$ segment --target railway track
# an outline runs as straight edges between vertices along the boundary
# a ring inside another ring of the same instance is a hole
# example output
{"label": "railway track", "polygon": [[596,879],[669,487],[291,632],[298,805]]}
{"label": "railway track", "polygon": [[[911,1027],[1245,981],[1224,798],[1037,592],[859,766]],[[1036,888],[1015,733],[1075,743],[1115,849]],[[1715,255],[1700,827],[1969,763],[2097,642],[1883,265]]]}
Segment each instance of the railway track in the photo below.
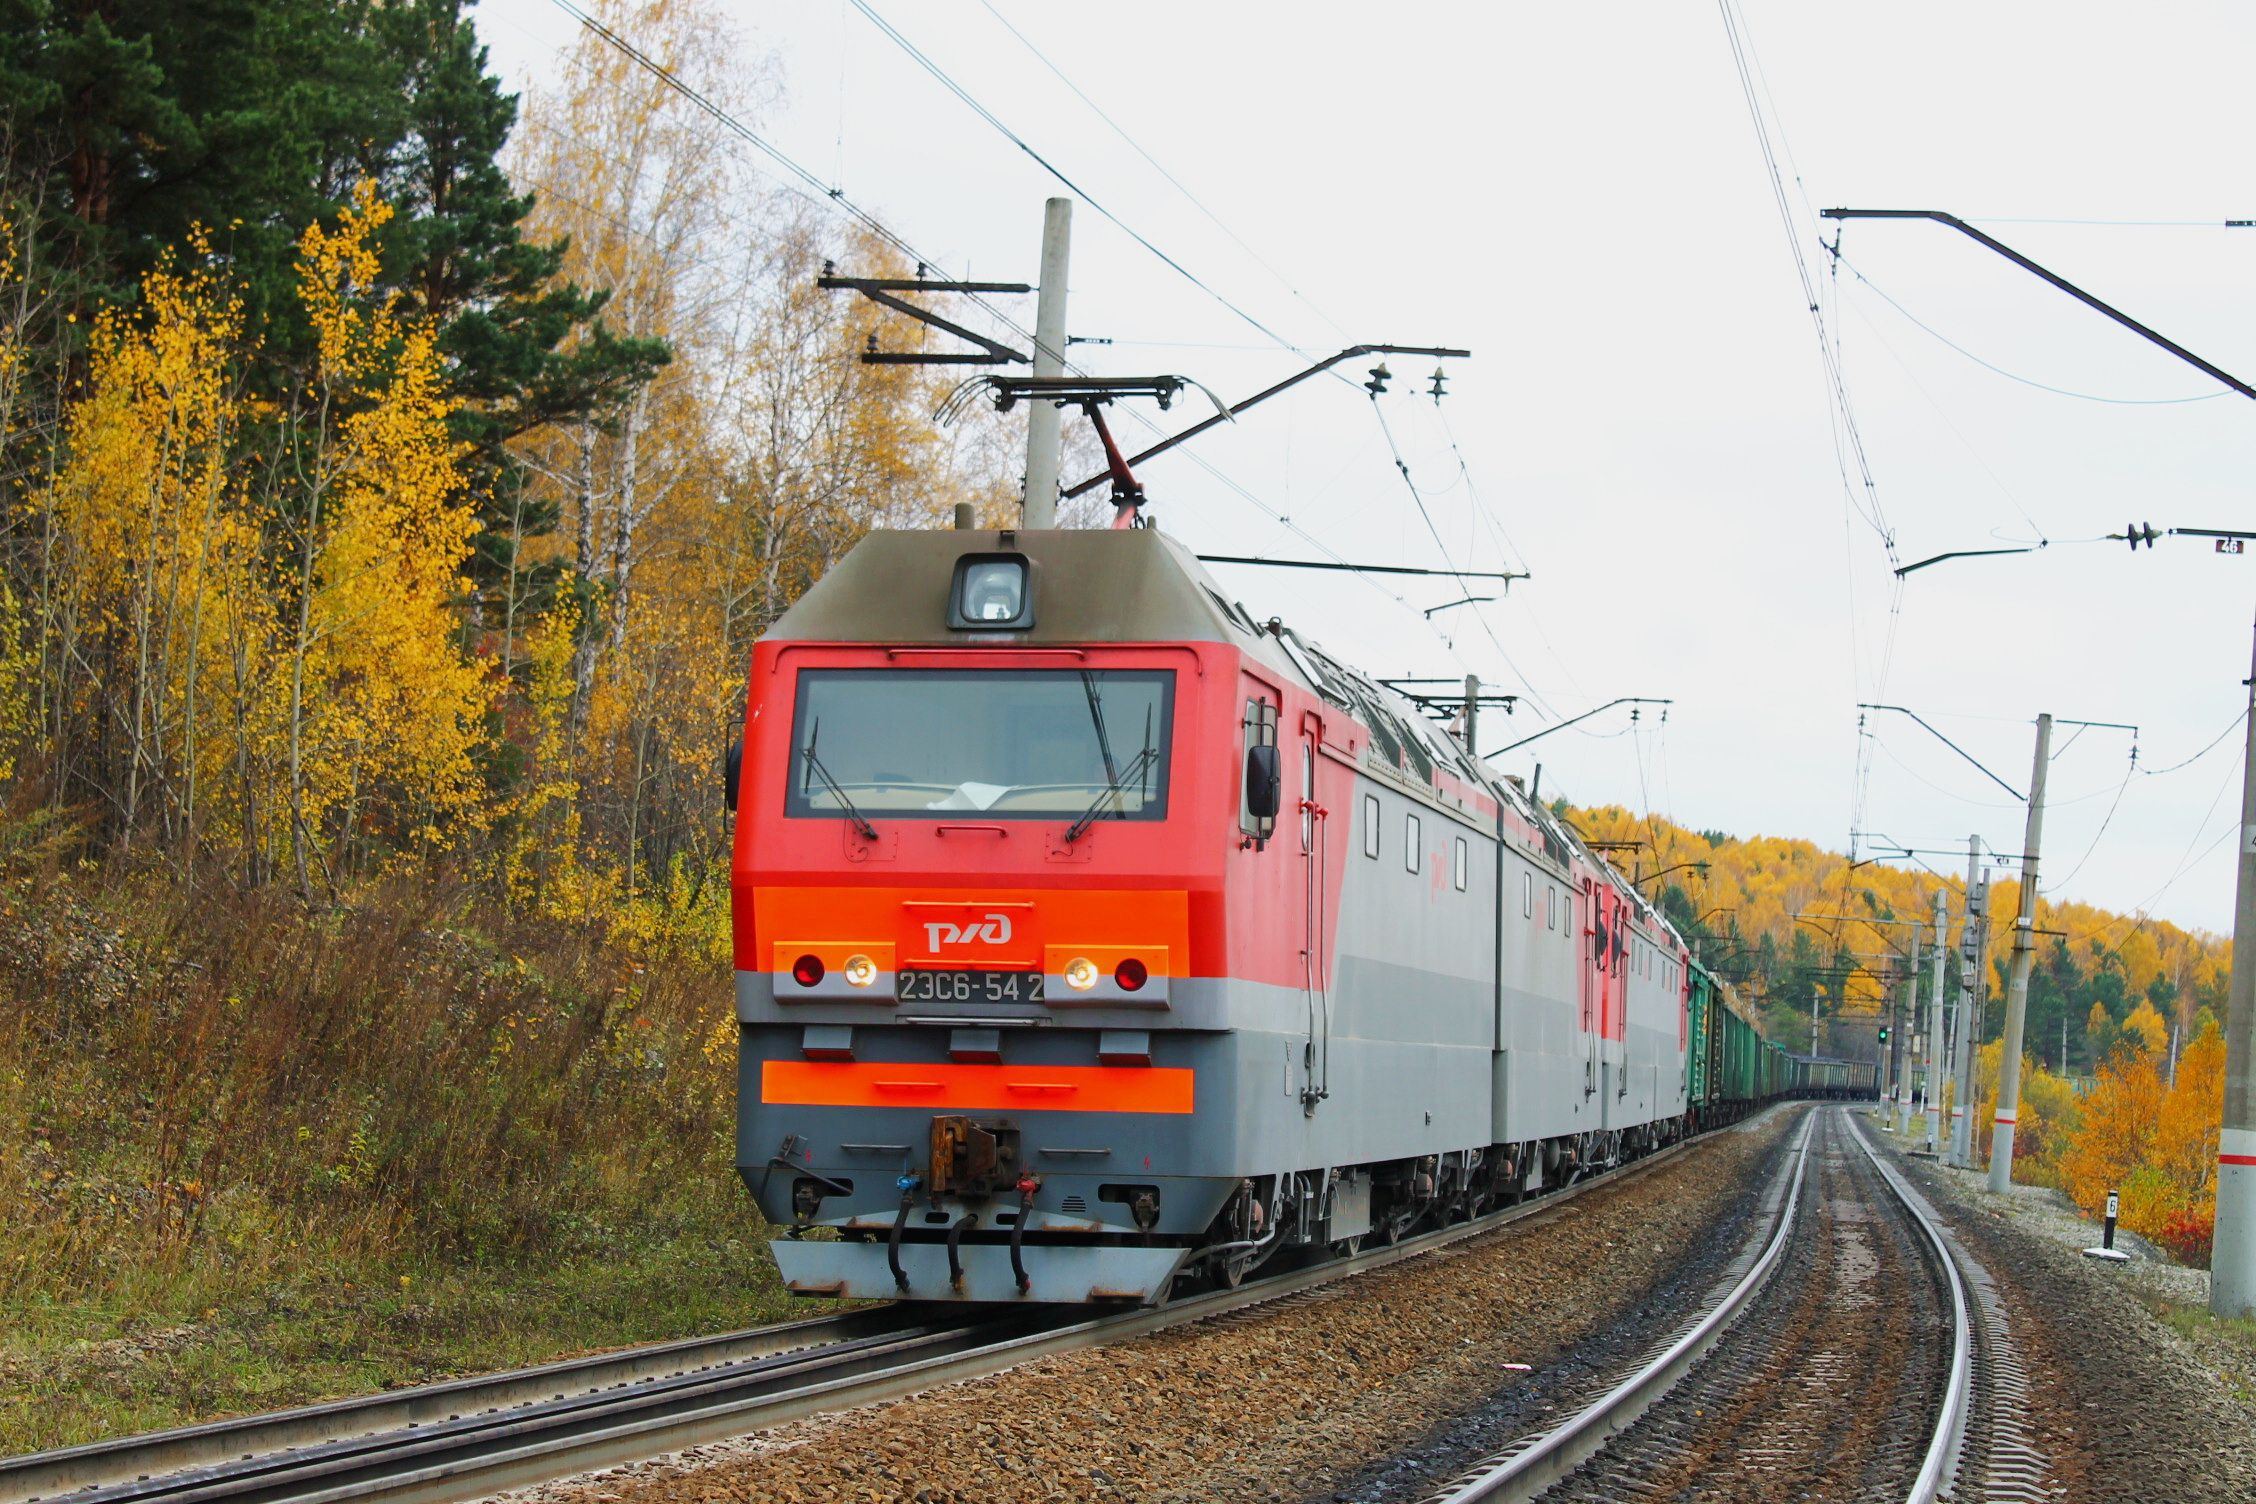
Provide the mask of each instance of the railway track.
{"label": "railway track", "polygon": [[0,1461],[0,1504],[322,1504],[347,1498],[401,1504],[441,1504],[663,1454],[827,1410],[843,1409],[997,1371],[1049,1354],[1111,1342],[1272,1302],[1525,1221],[1554,1215],[1579,1194],[1647,1174],[1688,1147],[1682,1143],[1541,1198],[1347,1258],[1289,1270],[1228,1289],[1095,1317],[1071,1308],[1006,1309],[888,1305],[728,1336],[679,1342]]}
{"label": "railway track", "polygon": [[1436,1504],[1538,1499],[1590,1504],[1668,1499],[1908,1501],[1923,1504],[1971,1482],[1965,1497],[2046,1498],[2042,1460],[2017,1422],[2021,1376],[1983,1274],[1954,1247],[1923,1200],[1879,1157],[1846,1111],[1812,1113],[1785,1173],[1770,1192],[1776,1223],[1768,1237],[1743,1253],[1700,1313],[1611,1382],[1574,1402],[1568,1420],[1481,1463],[1429,1497]]}

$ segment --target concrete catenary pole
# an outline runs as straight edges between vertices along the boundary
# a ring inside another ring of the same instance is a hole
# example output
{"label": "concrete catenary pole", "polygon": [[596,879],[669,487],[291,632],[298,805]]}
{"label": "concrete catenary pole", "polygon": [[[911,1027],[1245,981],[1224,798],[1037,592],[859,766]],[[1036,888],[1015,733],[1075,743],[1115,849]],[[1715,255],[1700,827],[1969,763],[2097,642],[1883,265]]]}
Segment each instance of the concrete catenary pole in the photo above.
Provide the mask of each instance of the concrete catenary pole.
{"label": "concrete catenary pole", "polygon": [[[1050,198],[1045,207],[1032,372],[1034,378],[1055,378],[1064,375],[1072,203],[1067,198]],[[1061,411],[1053,402],[1036,400],[1029,403],[1023,522],[1028,529],[1055,528],[1061,457]]]}
{"label": "concrete catenary pole", "polygon": [[1908,1075],[1908,1042],[1905,1037],[1907,1027],[1916,1032],[1918,1019],[1920,984],[1921,942],[1919,930],[1913,926],[1908,966],[1904,978],[1904,1001],[1902,1022],[1892,1031],[1891,1046],[1892,1059],[1897,1063],[1895,1071],[1896,1090],[1899,1098],[1908,1098],[1909,1090],[1904,1078]]}
{"label": "concrete catenary pole", "polygon": [[2256,662],[2252,662],[2249,690],[2232,961],[2225,1022],[2226,1076],[2220,1147],[2210,1305],[2216,1315],[2231,1318],[2256,1314],[2256,1080],[2256,912]]}
{"label": "concrete catenary pole", "polygon": [[1967,909],[1962,934],[1962,983],[1954,1030],[1952,1056],[1954,1084],[1949,1163],[1961,1167],[1972,1167],[1971,1132],[1972,1058],[1976,1020],[1987,1004],[1987,882],[1982,869],[1983,843],[1978,835],[1970,837],[1967,888]]}
{"label": "concrete catenary pole", "polygon": [[1891,967],[1883,984],[1882,1012],[1875,1022],[1875,1048],[1882,1111],[1892,1099],[1894,1079],[1892,1060],[1893,1036],[1901,1001],[1900,972]]}
{"label": "concrete catenary pole", "polygon": [[2050,714],[2039,714],[2020,875],[2019,909],[2015,927],[1988,1183],[1991,1192],[2003,1194],[2010,1188],[2029,977],[2034,962],[2034,928],[2039,887],[2039,853],[2052,721]]}
{"label": "concrete catenary pole", "polygon": [[1926,1121],[1926,1147],[1931,1153],[1938,1149],[1941,1041],[1946,962],[1947,892],[1939,886],[1934,895],[1932,951],[1932,981],[1928,1027],[1925,1033],[1927,1067],[1925,1073]]}

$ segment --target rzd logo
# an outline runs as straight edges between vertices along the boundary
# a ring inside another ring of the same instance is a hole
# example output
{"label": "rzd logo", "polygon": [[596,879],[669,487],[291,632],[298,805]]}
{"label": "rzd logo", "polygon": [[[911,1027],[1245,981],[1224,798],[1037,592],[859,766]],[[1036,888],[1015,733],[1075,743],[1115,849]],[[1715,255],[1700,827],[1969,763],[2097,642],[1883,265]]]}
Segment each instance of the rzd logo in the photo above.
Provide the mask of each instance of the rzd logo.
{"label": "rzd logo", "polygon": [[981,920],[962,926],[944,921],[925,922],[929,948],[937,952],[942,946],[975,943],[1003,945],[1010,941],[1013,932],[1008,914],[990,912]]}

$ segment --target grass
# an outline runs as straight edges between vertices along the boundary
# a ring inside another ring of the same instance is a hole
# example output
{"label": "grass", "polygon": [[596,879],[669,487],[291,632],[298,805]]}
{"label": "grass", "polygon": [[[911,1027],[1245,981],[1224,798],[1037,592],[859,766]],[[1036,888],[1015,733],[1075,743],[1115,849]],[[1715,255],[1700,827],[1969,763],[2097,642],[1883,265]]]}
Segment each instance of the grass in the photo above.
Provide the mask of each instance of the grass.
{"label": "grass", "polygon": [[14,1453],[549,1360],[582,1352],[770,1323],[794,1315],[739,1193],[707,1221],[666,1227],[616,1251],[498,1267],[423,1265],[424,1274],[393,1274],[393,1266],[314,1276],[195,1310],[202,1293],[189,1283],[165,1293],[122,1290],[107,1300],[12,1300],[0,1317],[0,1450]]}
{"label": "grass", "polygon": [[764,1248],[765,1230],[731,1169],[734,1033],[722,932],[707,915],[690,924],[573,923],[499,909],[441,882],[370,888],[339,911],[308,912],[274,896],[186,891],[172,879],[45,870],[0,880],[0,1454],[27,1451],[629,1344],[763,1323],[792,1314]]}
{"label": "grass", "polygon": [[2243,1403],[2256,1403],[2256,1318],[2219,1318],[2204,1305],[2194,1305],[2149,1296],[2146,1302],[2157,1318],[2217,1361],[2230,1392]]}

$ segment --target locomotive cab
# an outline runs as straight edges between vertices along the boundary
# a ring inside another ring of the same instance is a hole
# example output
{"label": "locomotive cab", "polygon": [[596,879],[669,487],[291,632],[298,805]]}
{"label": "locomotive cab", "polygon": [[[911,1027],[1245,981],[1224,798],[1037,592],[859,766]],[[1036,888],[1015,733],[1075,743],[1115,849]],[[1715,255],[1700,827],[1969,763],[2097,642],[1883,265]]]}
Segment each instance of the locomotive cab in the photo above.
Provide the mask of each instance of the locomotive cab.
{"label": "locomotive cab", "polygon": [[733,869],[740,1059],[739,1171],[782,1236],[775,1246],[786,1280],[801,1293],[980,1299],[1155,1300],[1235,1184],[1201,1170],[1195,1127],[1204,1099],[1224,1088],[1196,1060],[1198,1031],[1221,1027],[1208,977],[1222,974],[1220,902],[1241,806],[1234,630],[1180,551],[1154,533],[964,533],[876,533],[836,567],[754,648]]}

